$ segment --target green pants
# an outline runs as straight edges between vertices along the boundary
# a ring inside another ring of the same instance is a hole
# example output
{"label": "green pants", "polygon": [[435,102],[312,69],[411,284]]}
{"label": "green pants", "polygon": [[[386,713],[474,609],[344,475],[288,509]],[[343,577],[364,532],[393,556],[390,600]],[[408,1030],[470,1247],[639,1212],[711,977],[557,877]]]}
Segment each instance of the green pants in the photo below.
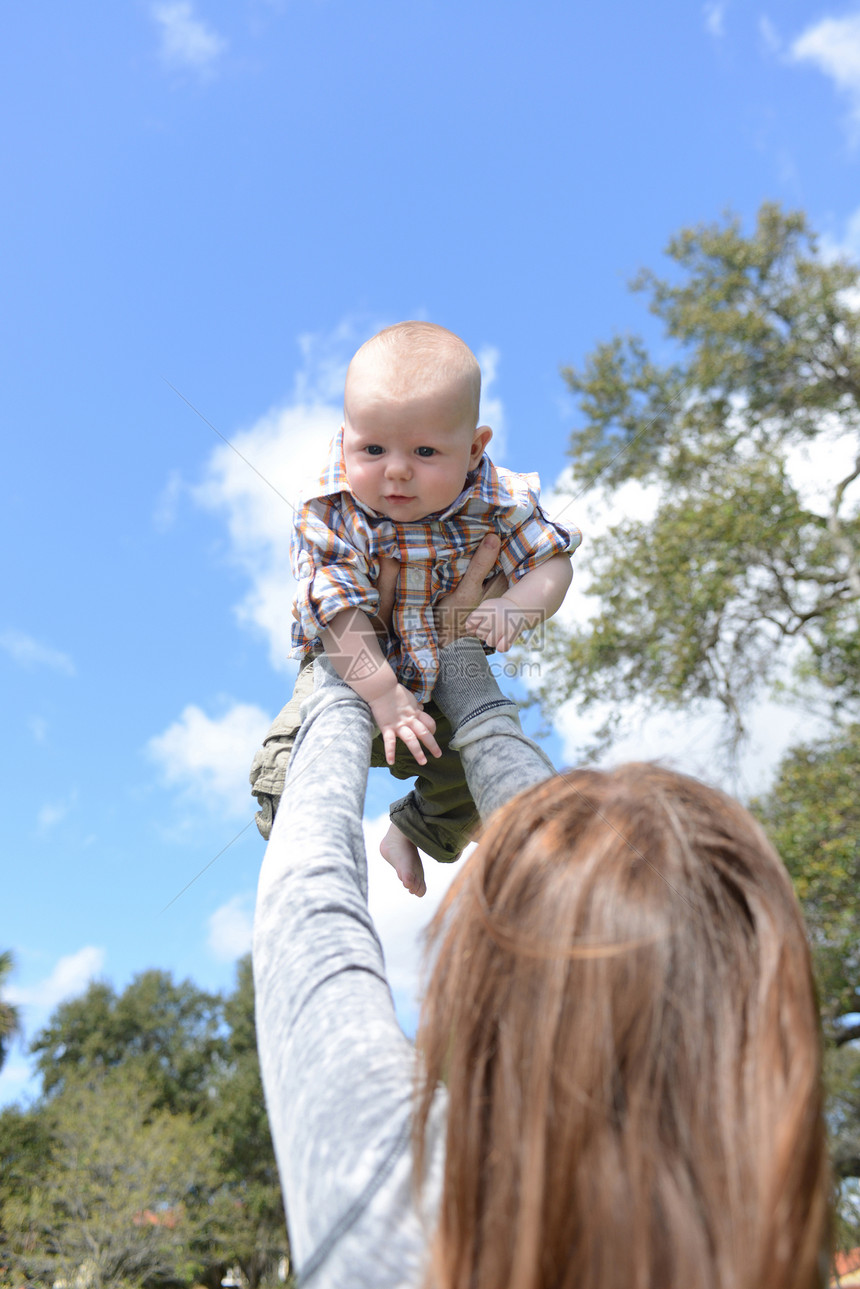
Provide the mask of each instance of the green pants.
{"label": "green pants", "polygon": [[[416,779],[412,790],[390,806],[390,816],[393,823],[424,852],[440,862],[451,862],[457,859],[479,822],[479,815],[467,785],[459,754],[450,748],[451,727],[443,713],[430,700],[424,708],[436,723],[435,737],[442,751],[440,759],[428,754],[427,765],[420,765],[402,742],[397,740],[394,765],[387,767],[381,738],[377,730],[372,746],[371,766],[387,768],[400,780]],[[253,794],[261,805],[256,817],[258,829],[267,840],[280,799],[294,741],[301,724],[300,706],[313,690],[313,668],[303,662],[297,677],[292,697],[271,726],[253,763],[250,778]]]}

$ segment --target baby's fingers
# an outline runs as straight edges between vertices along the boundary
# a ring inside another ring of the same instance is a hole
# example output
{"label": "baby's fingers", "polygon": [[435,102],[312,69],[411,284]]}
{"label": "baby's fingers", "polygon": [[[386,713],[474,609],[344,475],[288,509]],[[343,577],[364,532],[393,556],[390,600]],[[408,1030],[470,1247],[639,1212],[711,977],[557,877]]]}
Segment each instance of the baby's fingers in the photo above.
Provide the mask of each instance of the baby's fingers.
{"label": "baby's fingers", "polygon": [[434,737],[435,723],[432,717],[419,708],[408,721],[404,721],[397,729],[397,735],[407,747],[417,762],[422,765],[428,763],[422,744],[428,749],[435,758],[441,756],[441,751]]}
{"label": "baby's fingers", "polygon": [[[410,752],[419,765],[426,765],[427,759],[416,732],[412,727],[406,726],[398,728],[398,736]],[[432,740],[432,734],[427,736]],[[389,763],[390,765],[393,760],[393,756]]]}
{"label": "baby's fingers", "polygon": [[[419,725],[415,727],[415,732],[423,745],[429,750],[434,757],[440,757],[442,753],[433,735],[435,728],[435,724],[430,717],[426,717],[430,724]],[[422,760],[422,764],[427,763]]]}
{"label": "baby's fingers", "polygon": [[385,728],[380,731],[382,736],[383,746],[386,763],[390,766],[394,764],[397,733],[393,728]]}
{"label": "baby's fingers", "polygon": [[415,715],[416,720],[424,726],[431,734],[435,733],[436,723],[433,717],[427,712],[423,708],[419,708]]}

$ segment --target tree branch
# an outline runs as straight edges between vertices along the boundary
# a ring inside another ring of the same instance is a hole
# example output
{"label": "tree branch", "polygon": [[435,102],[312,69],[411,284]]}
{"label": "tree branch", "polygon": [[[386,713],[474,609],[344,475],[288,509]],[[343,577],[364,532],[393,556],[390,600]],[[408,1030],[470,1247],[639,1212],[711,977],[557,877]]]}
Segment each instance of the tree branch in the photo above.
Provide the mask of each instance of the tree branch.
{"label": "tree branch", "polygon": [[830,513],[828,517],[828,529],[837,548],[845,555],[848,562],[848,577],[854,599],[860,600],[860,566],[855,549],[846,537],[839,517],[839,513],[846,490],[860,475],[860,454],[858,454],[851,472],[837,484]]}

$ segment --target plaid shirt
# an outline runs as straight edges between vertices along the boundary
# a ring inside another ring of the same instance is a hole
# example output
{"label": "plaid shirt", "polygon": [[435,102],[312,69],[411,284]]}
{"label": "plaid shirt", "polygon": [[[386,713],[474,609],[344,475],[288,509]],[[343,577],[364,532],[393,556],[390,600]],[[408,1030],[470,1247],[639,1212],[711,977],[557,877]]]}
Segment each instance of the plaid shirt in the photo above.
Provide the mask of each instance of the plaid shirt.
{"label": "plaid shirt", "polygon": [[[303,656],[318,647],[320,634],[345,608],[358,607],[373,616],[378,606],[377,582],[381,556],[395,557],[403,566],[385,652],[400,681],[423,702],[430,696],[438,671],[438,648],[432,606],[458,584],[483,536],[495,531],[503,542],[494,572],[504,572],[510,585],[553,555],[573,552],[581,541],[580,531],[550,521],[539,506],[539,480],[536,474],[519,474],[494,466],[485,454],[467,478],[464,490],[446,510],[426,519],[398,523],[363,505],[351,492],[344,466],[341,429],[332,442],[329,462],[316,489],[296,506],[291,547],[292,569],[298,584],[296,603],[299,616],[292,629],[293,656]],[[358,659],[356,677],[360,678],[362,659]]]}

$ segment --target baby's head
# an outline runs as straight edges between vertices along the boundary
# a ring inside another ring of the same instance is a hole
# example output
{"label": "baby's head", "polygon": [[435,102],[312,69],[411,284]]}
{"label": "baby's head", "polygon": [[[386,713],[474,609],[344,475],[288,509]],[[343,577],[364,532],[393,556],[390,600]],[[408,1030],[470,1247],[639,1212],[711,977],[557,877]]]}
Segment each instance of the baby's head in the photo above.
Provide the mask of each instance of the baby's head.
{"label": "baby's head", "polygon": [[344,403],[344,459],[351,490],[364,505],[401,522],[414,521],[448,508],[462,492],[468,472],[477,465],[493,431],[477,425],[480,397],[480,368],[470,349],[450,331],[431,323],[409,321],[385,329],[365,343],[352,359],[347,373]]}

